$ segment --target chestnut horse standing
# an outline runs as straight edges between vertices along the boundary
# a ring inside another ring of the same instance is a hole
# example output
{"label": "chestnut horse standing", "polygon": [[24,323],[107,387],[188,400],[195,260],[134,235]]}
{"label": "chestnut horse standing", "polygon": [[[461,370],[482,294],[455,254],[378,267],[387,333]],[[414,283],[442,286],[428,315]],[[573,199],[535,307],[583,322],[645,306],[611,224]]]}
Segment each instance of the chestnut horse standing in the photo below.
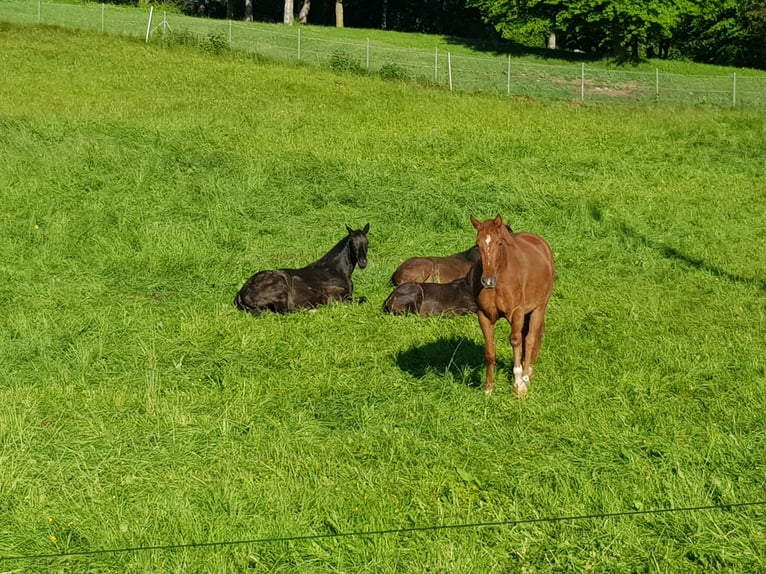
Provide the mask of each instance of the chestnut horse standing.
{"label": "chestnut horse standing", "polygon": [[500,216],[480,222],[472,215],[470,219],[477,232],[477,244],[480,253],[481,273],[480,281],[474,282],[479,321],[485,341],[486,379],[485,392],[490,394],[494,390],[493,371],[496,357],[495,340],[495,323],[503,316],[511,325],[510,341],[514,358],[514,394],[520,398],[526,395],[528,382],[532,376],[532,365],[537,358],[542,340],[545,311],[553,289],[555,269],[551,248],[542,237],[529,233],[511,233]]}

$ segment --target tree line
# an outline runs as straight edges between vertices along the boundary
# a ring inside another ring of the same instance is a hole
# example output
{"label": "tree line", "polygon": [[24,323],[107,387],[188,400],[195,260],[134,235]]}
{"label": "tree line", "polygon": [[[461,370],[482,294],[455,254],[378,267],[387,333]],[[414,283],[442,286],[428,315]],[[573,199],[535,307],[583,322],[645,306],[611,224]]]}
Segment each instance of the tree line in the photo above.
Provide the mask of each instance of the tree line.
{"label": "tree line", "polygon": [[[385,0],[169,0],[186,13],[211,17],[291,23],[297,21],[318,25],[343,26],[450,35],[479,41],[484,45],[496,47],[505,42],[530,48],[547,48],[582,53],[595,58],[611,57],[620,62],[638,61],[644,58],[682,59],[705,63],[766,69],[766,0]],[[119,3],[129,3],[142,0],[114,0]]]}

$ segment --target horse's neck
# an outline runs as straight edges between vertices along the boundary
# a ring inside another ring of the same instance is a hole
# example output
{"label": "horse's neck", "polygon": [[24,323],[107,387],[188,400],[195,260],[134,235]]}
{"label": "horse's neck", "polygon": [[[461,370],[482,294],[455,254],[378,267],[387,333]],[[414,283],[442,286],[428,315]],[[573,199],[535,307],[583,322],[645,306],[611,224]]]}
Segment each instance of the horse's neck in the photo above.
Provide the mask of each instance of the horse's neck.
{"label": "horse's neck", "polygon": [[475,245],[465,251],[458,253],[457,256],[462,259],[473,262],[477,261],[479,258],[479,254],[478,247]]}
{"label": "horse's neck", "polygon": [[510,270],[514,268],[510,264],[513,251],[513,246],[507,243],[503,243],[503,244],[499,246],[497,257],[496,266],[497,269],[506,269]]}
{"label": "horse's neck", "polygon": [[354,263],[351,259],[351,255],[349,247],[349,238],[345,237],[334,246],[330,251],[312,265],[321,266],[337,270],[349,276],[354,269]]}

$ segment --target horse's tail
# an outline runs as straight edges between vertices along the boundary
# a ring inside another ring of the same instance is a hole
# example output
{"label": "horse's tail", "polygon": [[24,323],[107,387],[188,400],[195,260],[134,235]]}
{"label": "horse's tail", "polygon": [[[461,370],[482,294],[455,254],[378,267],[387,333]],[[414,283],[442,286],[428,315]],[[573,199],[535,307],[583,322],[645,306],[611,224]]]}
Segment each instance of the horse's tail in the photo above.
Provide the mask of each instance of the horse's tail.
{"label": "horse's tail", "polygon": [[395,291],[388,296],[384,302],[383,307],[383,312],[385,313],[389,313],[389,314],[393,312],[392,308],[392,304],[394,296],[395,296]]}
{"label": "horse's tail", "polygon": [[422,285],[418,283],[410,282],[397,286],[384,302],[383,309],[385,313],[393,314],[414,313],[419,313],[424,299],[424,294]]}
{"label": "horse's tail", "polygon": [[248,308],[245,304],[241,295],[241,291],[239,292],[238,292],[232,304],[240,310],[245,310]]}
{"label": "horse's tail", "polygon": [[248,305],[244,298],[242,294],[242,289],[237,294],[232,304],[239,310],[247,312],[252,315],[256,316],[262,313],[263,309],[254,307]]}
{"label": "horse's tail", "polygon": [[294,310],[294,296],[291,275],[283,270],[270,270],[257,273],[247,281],[237,294],[233,302],[234,306],[253,315],[257,315],[266,310],[282,313]]}

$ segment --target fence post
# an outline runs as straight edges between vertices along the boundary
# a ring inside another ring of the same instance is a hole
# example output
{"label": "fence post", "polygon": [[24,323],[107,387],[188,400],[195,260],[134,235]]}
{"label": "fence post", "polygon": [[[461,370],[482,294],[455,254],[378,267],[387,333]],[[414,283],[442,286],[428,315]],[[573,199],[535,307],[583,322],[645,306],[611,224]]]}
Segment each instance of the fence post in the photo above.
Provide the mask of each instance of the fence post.
{"label": "fence post", "polygon": [[510,95],[511,85],[511,56],[509,53],[508,57],[507,78],[507,95]]}
{"label": "fence post", "polygon": [[655,102],[658,103],[659,101],[659,71],[657,67],[655,70]]}
{"label": "fence post", "polygon": [[435,50],[434,71],[434,82],[438,84],[438,47],[436,47]]}
{"label": "fence post", "polygon": [[104,31],[105,17],[104,18],[105,10],[105,5],[102,1],[101,8],[101,32],[103,35]]}
{"label": "fence post", "polygon": [[233,20],[229,19],[228,26],[228,34],[229,48],[231,49],[233,48],[232,33],[232,21]]}
{"label": "fence post", "polygon": [[732,99],[732,106],[735,107],[736,105],[736,72],[734,72],[733,77]]}
{"label": "fence post", "polygon": [[37,23],[39,24],[41,21],[41,0],[38,0],[37,7]]}
{"label": "fence post", "polygon": [[153,14],[153,4],[150,8],[145,39],[146,43],[148,43],[151,31],[152,18]]}
{"label": "fence post", "polygon": [[449,88],[451,92],[453,88],[452,76],[451,59],[451,54],[452,53],[448,52],[448,76]]}
{"label": "fence post", "polygon": [[301,58],[301,29],[302,28],[298,27],[297,32],[297,59],[300,60]]}
{"label": "fence post", "polygon": [[585,68],[584,63],[581,63],[581,101],[584,101],[585,97]]}

